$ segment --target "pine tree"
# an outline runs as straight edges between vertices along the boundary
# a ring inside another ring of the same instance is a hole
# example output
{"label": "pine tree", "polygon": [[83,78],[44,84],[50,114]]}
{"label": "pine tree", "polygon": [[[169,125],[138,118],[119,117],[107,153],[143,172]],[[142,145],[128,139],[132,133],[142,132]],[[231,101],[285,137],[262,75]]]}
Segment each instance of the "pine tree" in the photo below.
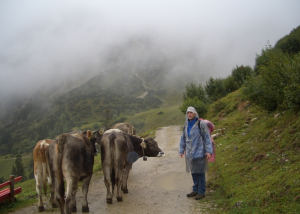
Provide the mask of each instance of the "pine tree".
{"label": "pine tree", "polygon": [[16,170],[15,165],[13,165],[11,175],[16,175],[17,174]]}
{"label": "pine tree", "polygon": [[15,176],[20,176],[24,177],[24,167],[22,161],[22,155],[18,154],[16,157],[15,166],[16,166],[15,170],[16,168],[16,172]]}

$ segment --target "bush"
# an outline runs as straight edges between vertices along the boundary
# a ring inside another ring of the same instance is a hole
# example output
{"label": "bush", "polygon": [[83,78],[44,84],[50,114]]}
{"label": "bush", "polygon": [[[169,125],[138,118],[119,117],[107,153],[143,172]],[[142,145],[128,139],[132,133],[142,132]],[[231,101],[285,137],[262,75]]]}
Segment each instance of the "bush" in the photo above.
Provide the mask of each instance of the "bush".
{"label": "bush", "polygon": [[200,117],[205,117],[206,114],[208,109],[208,105],[203,103],[202,101],[197,98],[187,98],[179,108],[182,113],[186,114],[186,111],[189,106],[193,106],[196,110],[198,113]]}
{"label": "bush", "polygon": [[243,65],[239,67],[237,65],[236,68],[232,70],[232,76],[234,80],[234,82],[238,84],[238,87],[241,87],[247,78],[253,76],[254,73],[251,67],[247,66],[244,67]]}
{"label": "bush", "polygon": [[189,98],[196,98],[204,103],[209,103],[209,98],[208,100],[207,94],[205,90],[201,84],[197,87],[194,83],[189,84],[191,85],[185,85],[186,91],[187,92],[183,93],[183,101],[184,101]]}
{"label": "bush", "polygon": [[239,84],[235,81],[233,76],[229,76],[224,80],[225,90],[228,93],[230,93],[238,89],[239,89]]}
{"label": "bush", "polygon": [[225,88],[225,79],[219,78],[214,79],[214,78],[211,77],[206,83],[205,87],[204,87],[206,92],[208,95],[211,101],[214,102],[221,98],[225,96],[229,93]]}
{"label": "bush", "polygon": [[272,111],[278,108],[282,110],[295,107],[300,107],[300,54],[290,55],[279,50],[273,50],[271,51],[264,51],[265,56],[268,60],[265,65],[261,65],[259,68],[259,76],[250,78],[245,84],[245,86],[243,89],[243,93],[245,97],[255,104],[269,111]]}

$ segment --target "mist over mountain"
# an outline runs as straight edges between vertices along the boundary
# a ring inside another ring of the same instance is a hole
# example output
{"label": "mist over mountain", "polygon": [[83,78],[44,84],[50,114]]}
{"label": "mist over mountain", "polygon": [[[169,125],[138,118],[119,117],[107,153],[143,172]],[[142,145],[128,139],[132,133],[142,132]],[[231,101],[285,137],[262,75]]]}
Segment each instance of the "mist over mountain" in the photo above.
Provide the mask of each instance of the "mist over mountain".
{"label": "mist over mountain", "polygon": [[[177,47],[175,52],[171,54],[166,48],[146,37],[134,37],[121,44],[117,44],[111,47],[100,65],[92,70],[83,70],[76,75],[71,75],[64,78],[59,78],[53,81],[46,82],[34,92],[22,95],[14,96],[8,96],[6,102],[1,102],[1,116],[2,124],[9,124],[13,121],[24,121],[31,117],[39,112],[43,114],[55,106],[55,102],[63,103],[73,100],[75,95],[77,102],[84,100],[86,96],[95,99],[102,99],[102,97],[108,95],[112,98],[117,97],[124,100],[129,99],[132,104],[148,101],[155,99],[155,104],[148,106],[150,108],[160,106],[164,101],[164,95],[172,93],[175,99],[180,101],[186,84],[191,82],[198,83],[204,83],[210,75],[204,76],[196,56],[193,54],[194,50],[181,50]],[[110,101],[101,101],[102,111],[109,105]],[[118,109],[117,114],[124,113],[129,109],[125,107],[123,112]],[[140,106],[140,111],[148,109],[147,106]]]}

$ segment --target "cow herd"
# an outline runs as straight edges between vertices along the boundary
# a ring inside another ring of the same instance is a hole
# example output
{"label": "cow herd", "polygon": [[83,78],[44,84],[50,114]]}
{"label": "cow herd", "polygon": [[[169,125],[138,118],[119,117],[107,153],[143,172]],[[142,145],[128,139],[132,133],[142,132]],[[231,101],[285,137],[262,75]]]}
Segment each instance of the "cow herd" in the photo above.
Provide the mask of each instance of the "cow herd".
{"label": "cow herd", "polygon": [[117,201],[123,201],[122,193],[128,193],[127,182],[128,176],[133,163],[140,157],[143,157],[145,161],[147,156],[152,157],[159,157],[164,155],[154,138],[149,137],[145,139],[135,136],[135,130],[133,126],[127,123],[119,123],[104,132],[98,130],[93,132],[89,130],[82,132],[79,131],[61,134],[53,140],[47,139],[39,141],[33,151],[34,169],[34,173],[36,181],[36,189],[38,196],[38,212],[44,211],[44,206],[42,198],[42,191],[47,192],[47,185],[49,186],[50,194],[50,201],[53,207],[59,207],[62,214],[67,213],[76,212],[76,194],[78,186],[78,181],[83,181],[82,190],[83,197],[82,208],[82,212],[89,212],[87,197],[89,186],[93,171],[94,157],[97,153],[96,144],[100,144],[101,152],[101,159],[104,176],[104,182],[107,189],[106,202],[113,203],[114,188],[116,187],[116,195]]}

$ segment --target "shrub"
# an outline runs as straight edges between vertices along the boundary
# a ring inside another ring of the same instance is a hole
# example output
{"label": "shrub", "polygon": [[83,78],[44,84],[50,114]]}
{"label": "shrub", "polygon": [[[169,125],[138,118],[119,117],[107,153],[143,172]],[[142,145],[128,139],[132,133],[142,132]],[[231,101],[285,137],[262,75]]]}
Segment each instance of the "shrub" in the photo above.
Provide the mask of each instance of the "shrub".
{"label": "shrub", "polygon": [[188,107],[191,106],[195,107],[195,108],[198,113],[200,117],[204,117],[206,114],[208,109],[208,105],[204,103],[200,100],[197,98],[187,98],[179,108],[181,112],[185,114]]}
{"label": "shrub", "polygon": [[254,73],[251,67],[247,66],[243,66],[243,65],[239,67],[237,65],[236,68],[232,70],[232,76],[234,80],[234,82],[238,84],[238,87],[241,87],[245,81],[248,77],[253,76]]}
{"label": "shrub", "polygon": [[255,104],[269,111],[272,111],[278,108],[283,110],[286,109],[300,106],[300,84],[299,86],[300,78],[300,54],[290,55],[279,50],[273,50],[271,51],[264,51],[265,56],[268,60],[265,65],[261,65],[259,68],[259,76],[250,78],[245,84],[245,86],[243,89],[243,93],[245,97]]}
{"label": "shrub", "polygon": [[214,79],[214,78],[211,77],[206,83],[205,88],[204,86],[206,93],[207,93],[209,97],[212,102],[216,101],[221,98],[225,96],[229,93],[225,88],[225,79],[219,78]]}

